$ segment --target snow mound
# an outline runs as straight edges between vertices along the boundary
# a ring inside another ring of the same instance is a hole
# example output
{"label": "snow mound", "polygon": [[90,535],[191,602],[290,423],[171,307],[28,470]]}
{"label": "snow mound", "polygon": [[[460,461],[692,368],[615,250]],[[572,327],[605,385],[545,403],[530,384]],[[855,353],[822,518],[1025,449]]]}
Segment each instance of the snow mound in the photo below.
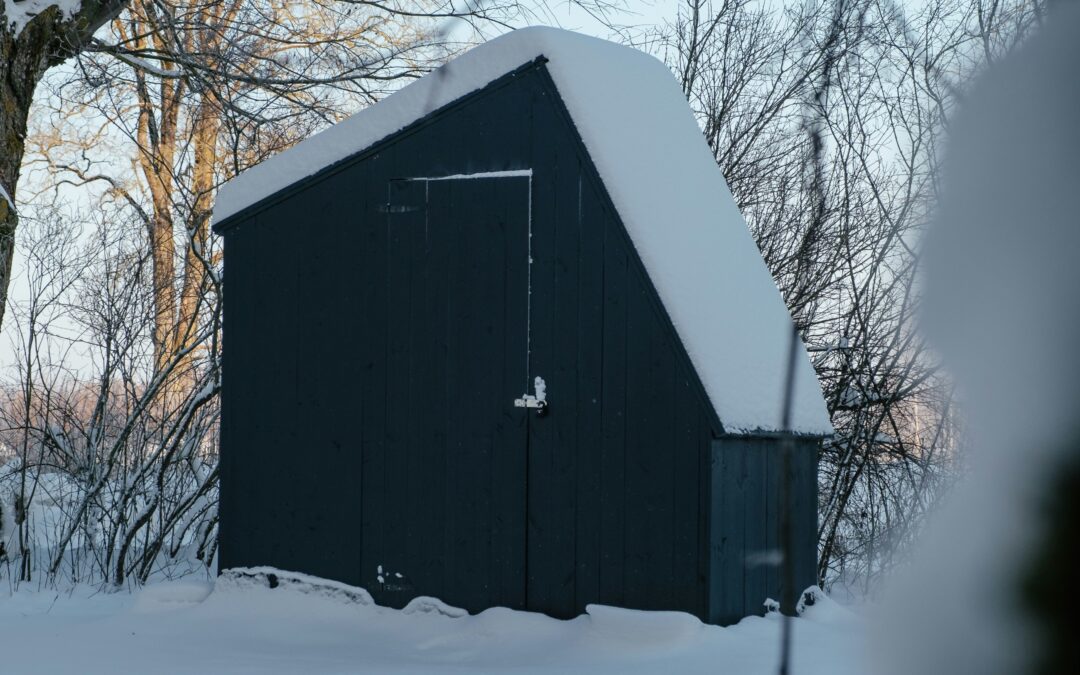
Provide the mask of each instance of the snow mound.
{"label": "snow mound", "polygon": [[364,606],[375,606],[374,600],[366,590],[340,582],[301,573],[281,570],[263,566],[264,567],[234,568],[223,571],[218,580],[215,589],[215,594],[241,592],[256,588],[276,589],[281,588],[302,593]]}
{"label": "snow mound", "polygon": [[[477,47],[379,103],[242,173],[220,189],[213,214],[218,224],[291,185],[369,147],[428,114],[543,56],[546,67],[682,340],[722,424],[729,433],[778,430],[780,423],[792,320],[677,82],[662,61],[635,49],[562,30],[536,27],[513,31]],[[792,431],[810,434],[833,433],[815,373],[805,353],[797,362]]]}
{"label": "snow mound", "polygon": [[853,624],[858,623],[859,619],[857,615],[828,596],[822,589],[815,585],[805,589],[797,604],[796,610],[800,617],[806,620],[822,624]]}
{"label": "snow mound", "polygon": [[428,614],[445,616],[451,618],[458,618],[469,615],[466,609],[459,608],[450,606],[435,598],[427,596],[419,596],[414,598],[401,610],[403,614]]}
{"label": "snow mound", "polygon": [[[689,616],[668,612],[649,613],[592,606],[588,615],[564,622],[540,614],[495,607],[474,616],[451,618],[439,612],[406,612],[352,603],[357,588],[345,586],[349,596],[310,589],[340,589],[344,584],[269,568],[226,572],[209,598],[178,611],[134,612],[129,593],[101,593],[98,588],[82,587],[69,592],[18,590],[11,596],[0,590],[0,672],[33,675],[76,673],[83,675],[189,675],[196,672],[217,675],[341,675],[345,673],[474,673],[478,675],[584,673],[599,675],[654,675],[658,673],[775,675],[780,623],[757,617],[728,628],[701,625]],[[797,620],[794,627],[794,672],[800,675],[866,675],[867,670],[851,662],[862,638],[860,626],[823,625],[813,620]],[[148,597],[184,597],[187,591],[154,589]],[[279,585],[270,589],[271,573]]]}
{"label": "snow mound", "polygon": [[588,604],[586,610],[592,631],[597,634],[635,645],[654,645],[662,643],[677,643],[687,641],[701,635],[705,625],[697,618],[687,613],[671,611],[647,611],[628,609],[596,604]]}

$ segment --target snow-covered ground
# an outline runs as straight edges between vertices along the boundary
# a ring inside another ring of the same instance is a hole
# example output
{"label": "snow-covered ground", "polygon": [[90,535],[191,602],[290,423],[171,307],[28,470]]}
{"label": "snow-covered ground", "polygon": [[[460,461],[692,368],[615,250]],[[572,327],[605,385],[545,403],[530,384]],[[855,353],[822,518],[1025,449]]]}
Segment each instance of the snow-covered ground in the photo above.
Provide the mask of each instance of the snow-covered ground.
{"label": "snow-covered ground", "polygon": [[[777,616],[748,618],[732,628],[707,627],[688,615],[676,613],[648,613],[602,607],[569,622],[529,613],[494,608],[474,616],[449,616],[434,602],[402,612],[369,604],[363,591],[282,583],[274,590],[255,580],[223,579],[214,587],[210,581],[176,581],[148,586],[135,594],[76,589],[66,594],[24,589],[0,594],[0,673],[34,674],[257,673],[321,674],[368,673],[706,673],[737,674],[776,673],[780,623]],[[838,675],[862,673],[863,625],[856,615],[824,598],[794,621],[794,675]]]}

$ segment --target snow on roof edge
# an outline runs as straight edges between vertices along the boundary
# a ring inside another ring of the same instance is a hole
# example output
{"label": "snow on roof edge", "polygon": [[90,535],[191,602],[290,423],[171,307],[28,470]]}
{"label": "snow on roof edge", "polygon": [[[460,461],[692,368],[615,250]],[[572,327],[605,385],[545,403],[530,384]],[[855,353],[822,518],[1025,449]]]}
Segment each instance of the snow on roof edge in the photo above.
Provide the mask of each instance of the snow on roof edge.
{"label": "snow on roof edge", "polygon": [[[596,168],[672,320],[726,432],[751,434],[779,430],[791,318],[676,80],[662,62],[636,49],[558,29],[535,27],[514,31],[477,47],[384,100],[241,174],[221,188],[215,208],[215,220],[221,221],[311,175],[368,148],[428,114],[479,89],[541,56]],[[816,376],[805,351],[798,361],[791,432],[819,436],[833,433]]]}
{"label": "snow on roof edge", "polygon": [[[525,67],[544,55],[538,51],[507,67],[504,62],[493,58],[486,67],[471,67],[465,77],[458,77],[458,72],[476,61],[475,52],[487,52],[485,47],[498,43],[502,38],[496,38],[443,65],[425,77],[410,84],[378,103],[364,109],[262,162],[247,169],[223,185],[218,193],[214,208],[214,221],[219,223],[336,163],[343,161],[378,144],[423,118],[488,85],[511,72]],[[536,29],[520,29],[511,35]]]}

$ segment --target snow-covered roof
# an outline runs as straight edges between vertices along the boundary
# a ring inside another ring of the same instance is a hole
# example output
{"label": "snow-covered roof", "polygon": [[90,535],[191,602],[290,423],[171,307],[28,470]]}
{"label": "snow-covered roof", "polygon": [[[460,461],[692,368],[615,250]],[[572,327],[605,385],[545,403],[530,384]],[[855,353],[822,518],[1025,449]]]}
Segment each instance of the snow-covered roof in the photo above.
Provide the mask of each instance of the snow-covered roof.
{"label": "snow-covered roof", "polygon": [[[636,49],[558,29],[528,28],[509,33],[473,49],[388,98],[239,175],[220,189],[214,213],[218,222],[333,163],[357,153],[441,107],[542,56],[548,60],[546,66],[682,340],[722,423],[728,433],[779,430],[791,319],[677,82],[662,62]],[[812,366],[804,351],[797,360],[792,431],[811,434],[831,434],[832,429]]]}

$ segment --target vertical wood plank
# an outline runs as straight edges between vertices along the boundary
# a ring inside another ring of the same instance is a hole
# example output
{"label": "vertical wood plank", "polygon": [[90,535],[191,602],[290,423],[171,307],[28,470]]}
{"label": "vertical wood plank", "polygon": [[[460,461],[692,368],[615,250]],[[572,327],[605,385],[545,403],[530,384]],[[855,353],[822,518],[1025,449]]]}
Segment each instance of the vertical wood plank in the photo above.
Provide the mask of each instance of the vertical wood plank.
{"label": "vertical wood plank", "polygon": [[767,464],[766,455],[759,443],[752,439],[740,439],[739,443],[744,449],[746,471],[744,488],[745,514],[744,522],[745,544],[743,563],[745,569],[744,578],[744,611],[748,614],[762,614],[764,602],[768,594],[768,567],[760,563],[767,552],[768,543],[767,534],[769,527],[767,520]]}
{"label": "vertical wood plank", "polygon": [[579,257],[578,263],[579,301],[576,322],[579,337],[577,356],[577,431],[578,453],[576,529],[576,610],[580,610],[590,603],[600,602],[602,492],[601,487],[605,467],[601,461],[603,452],[602,415],[604,395],[603,383],[604,273],[604,212],[584,181],[583,169],[579,164],[577,177]]}
{"label": "vertical wood plank", "polygon": [[699,523],[708,519],[699,499],[700,477],[708,470],[702,465],[699,403],[681,369],[676,369],[672,394],[674,422],[670,446],[672,450],[671,467],[671,484],[667,487],[673,499],[667,526],[671,534],[672,568],[670,594],[673,607],[693,608],[699,616],[704,615],[706,598],[702,575],[699,570],[700,543],[699,538]]}
{"label": "vertical wood plank", "polygon": [[447,602],[476,611],[495,604],[524,607],[524,465],[525,431],[522,412],[513,408],[512,399],[521,393],[507,388],[507,382],[520,381],[525,351],[524,313],[528,215],[528,182],[526,178],[429,181],[429,229],[445,228],[451,252],[446,261],[447,274],[442,295],[446,310],[445,400],[435,402],[447,410],[446,425],[445,482],[440,492],[445,541],[441,595]]}
{"label": "vertical wood plank", "polygon": [[627,561],[626,578],[628,601],[635,607],[658,609],[672,607],[672,552],[670,518],[673,507],[673,456],[684,449],[671,445],[675,417],[672,403],[674,362],[669,337],[659,321],[645,291],[645,281],[635,271],[630,277],[628,333],[627,409],[626,513],[635,533],[626,540]]}
{"label": "vertical wood plank", "polygon": [[783,588],[782,559],[778,564],[775,557],[783,555],[781,536],[781,518],[783,514],[783,455],[781,443],[774,441],[762,445],[760,451],[765,464],[765,544],[758,558],[757,564],[761,569],[765,579],[765,595],[778,602],[782,601]]}
{"label": "vertical wood plank", "polygon": [[792,477],[793,493],[793,525],[795,548],[796,592],[800,592],[810,586],[816,584],[817,542],[817,461],[819,440],[805,440],[797,443],[793,464],[794,472]]}
{"label": "vertical wood plank", "polygon": [[[613,225],[605,223],[604,253],[603,350],[602,448],[600,485],[601,499],[601,533],[600,598],[602,603],[620,606],[625,604],[625,577],[626,555],[624,545],[627,526],[625,504],[626,393],[627,349],[627,255],[621,237],[612,231]],[[611,218],[611,213],[604,209],[605,219]]]}
{"label": "vertical wood plank", "polygon": [[[420,300],[416,285],[417,269],[425,263],[416,250],[416,231],[423,218],[412,182],[393,181],[388,184],[390,211],[388,215],[386,280],[385,285],[389,299],[385,323],[387,335],[386,366],[389,375],[386,381],[386,443],[381,477],[383,510],[381,519],[374,524],[381,532],[379,553],[375,572],[385,579],[389,572],[411,572],[408,556],[410,484],[411,459],[415,456],[410,391],[415,386],[410,374],[413,345],[413,328],[410,324],[414,305]],[[376,579],[378,585],[375,596],[381,603],[400,607],[407,598],[387,588]]]}
{"label": "vertical wood plank", "polygon": [[[554,399],[561,386],[552,370],[555,365],[555,311],[556,239],[559,196],[554,184],[558,176],[556,141],[545,135],[544,114],[550,92],[537,91],[532,103],[533,127],[531,156],[535,168],[531,220],[529,308],[529,369],[526,392],[533,393],[533,378],[539,374],[547,381]],[[558,505],[559,447],[558,422],[551,419],[560,413],[555,410],[542,420],[530,413],[528,427],[528,596],[527,605],[532,611],[553,612],[562,583],[559,574],[561,556],[559,516],[562,510]]]}
{"label": "vertical wood plank", "polygon": [[511,406],[511,399],[522,393],[520,389],[527,377],[525,350],[528,316],[527,252],[528,248],[528,207],[532,182],[522,177],[500,188],[509,192],[504,214],[505,230],[503,258],[507,262],[496,284],[502,292],[500,300],[506,327],[502,336],[498,389],[502,394],[497,410],[492,412],[495,420],[496,446],[492,467],[493,502],[492,562],[498,594],[492,598],[493,604],[526,610],[527,590],[527,442],[528,412]]}
{"label": "vertical wood plank", "polygon": [[[360,425],[361,470],[359,478],[360,570],[362,585],[374,593],[378,589],[377,568],[382,562],[382,529],[386,514],[384,472],[387,445],[386,438],[388,373],[387,364],[387,318],[390,298],[388,288],[389,235],[392,216],[386,209],[390,200],[388,183],[373,179],[365,189],[371,197],[361,214],[372,226],[361,229],[363,235],[356,252],[357,262],[352,268],[357,276],[355,302],[344,313],[343,319],[352,337],[349,345],[335,345],[359,361],[362,372],[358,390],[350,394],[350,399],[357,402]],[[383,176],[387,170],[381,162],[373,161],[372,176]]]}
{"label": "vertical wood plank", "polygon": [[747,546],[746,521],[748,479],[747,453],[737,439],[726,438],[713,444],[712,462],[714,515],[712,519],[713,571],[711,582],[712,619],[719,623],[731,623],[746,615],[747,606],[744,591],[747,576],[746,559]]}
{"label": "vertical wood plank", "polygon": [[[572,616],[577,613],[575,579],[577,539],[575,529],[577,508],[579,395],[578,391],[579,285],[578,163],[575,149],[567,139],[538,133],[533,154],[535,165],[532,220],[531,354],[531,375],[545,378],[551,408],[546,415],[530,417],[529,466],[529,608],[559,616]],[[534,108],[535,120],[542,126],[550,123],[552,113],[548,96],[541,95]]]}

